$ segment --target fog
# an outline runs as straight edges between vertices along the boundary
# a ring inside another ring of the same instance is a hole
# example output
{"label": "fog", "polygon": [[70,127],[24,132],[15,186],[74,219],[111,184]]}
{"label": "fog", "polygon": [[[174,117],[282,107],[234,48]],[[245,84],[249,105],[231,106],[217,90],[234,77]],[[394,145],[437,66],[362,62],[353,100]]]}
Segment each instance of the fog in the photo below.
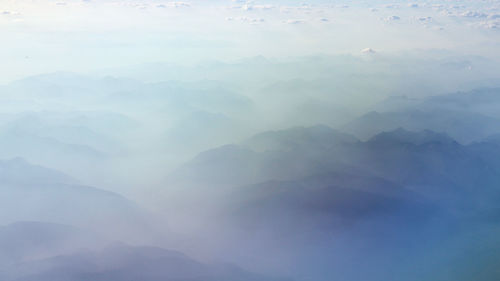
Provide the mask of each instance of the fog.
{"label": "fog", "polygon": [[50,281],[265,280],[323,281],[336,280],[498,280],[500,173],[500,32],[500,2],[496,1],[354,1],[188,1],[85,1],[1,1],[0,6],[0,168],[0,280]]}

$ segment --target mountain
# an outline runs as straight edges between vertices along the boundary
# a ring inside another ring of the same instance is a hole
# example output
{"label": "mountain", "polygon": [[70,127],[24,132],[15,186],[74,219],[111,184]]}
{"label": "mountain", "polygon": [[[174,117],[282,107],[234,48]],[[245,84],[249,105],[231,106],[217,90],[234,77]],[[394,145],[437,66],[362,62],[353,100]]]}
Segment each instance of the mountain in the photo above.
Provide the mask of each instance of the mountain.
{"label": "mountain", "polygon": [[[175,171],[169,178],[174,182],[197,182],[207,185],[217,184],[228,185],[238,185],[255,183],[272,179],[282,179],[297,178],[321,171],[324,164],[337,166],[341,165],[334,159],[324,158],[324,152],[346,145],[357,143],[357,139],[349,135],[343,134],[323,125],[309,127],[299,127],[278,131],[271,131],[258,134],[238,144],[227,145],[204,151]],[[231,169],[230,175],[225,171]]]}
{"label": "mountain", "polygon": [[240,225],[246,228],[271,233],[275,232],[279,234],[285,232],[288,238],[295,236],[301,237],[307,233],[319,233],[323,231],[333,233],[344,231],[348,225],[365,221],[374,221],[381,220],[386,223],[390,221],[404,223],[409,220],[416,224],[420,221],[425,221],[439,214],[439,208],[419,194],[407,189],[403,186],[359,171],[334,171],[325,174],[313,175],[303,179],[286,181],[270,181],[248,186],[243,186],[233,190],[224,200],[228,206],[221,208],[221,218],[229,218],[232,225]]}
{"label": "mountain", "polygon": [[0,227],[0,269],[20,263],[38,259],[45,258],[79,250],[83,248],[92,249],[97,248],[104,245],[105,240],[98,236],[90,232],[81,229],[66,225],[31,221],[21,221]]}
{"label": "mountain", "polygon": [[59,183],[76,183],[76,180],[65,174],[55,170],[36,165],[29,164],[25,159],[19,157],[8,160],[0,160],[0,182],[5,183],[27,183],[36,184]]}
{"label": "mountain", "polygon": [[118,243],[97,251],[83,251],[73,254],[56,256],[18,264],[0,273],[1,280],[10,281],[81,281],[85,280],[102,281],[134,281],[138,280],[159,281],[177,281],[181,280],[202,281],[211,280],[216,281],[276,281],[285,279],[277,278],[251,273],[232,265],[214,265],[201,263],[186,256],[181,253],[154,247],[136,247]]}
{"label": "mountain", "polygon": [[[91,129],[88,122],[78,122],[79,119],[89,118],[85,114],[72,116],[54,112],[26,112],[26,113],[7,116],[4,117],[0,131],[3,135],[19,135],[32,138],[47,138],[64,143],[89,147],[99,151],[110,152],[114,152],[119,149],[120,144],[113,136],[112,132],[106,131],[105,133],[96,131],[96,129]],[[104,123],[106,118],[103,115],[102,122]]]}
{"label": "mountain", "polygon": [[391,131],[400,128],[412,131],[430,130],[445,133],[462,143],[468,143],[482,139],[492,134],[499,133],[500,129],[497,125],[500,120],[479,113],[463,111],[435,110],[413,110],[408,110],[392,112],[370,112],[348,123],[342,127],[342,131],[349,133],[358,137],[358,138],[366,140],[383,131]]}
{"label": "mountain", "polygon": [[417,110],[428,111],[437,110],[469,112],[482,114],[487,116],[499,118],[500,116],[496,109],[500,103],[500,88],[479,88],[469,91],[462,91],[436,95],[426,96],[418,98],[410,97],[403,95],[395,96],[391,96],[379,102],[373,106],[372,110],[379,112],[398,112],[410,110]]}
{"label": "mountain", "polygon": [[367,139],[383,131],[389,131],[401,127],[411,131],[432,130],[438,132],[444,132],[461,143],[469,143],[480,140],[490,135],[500,133],[497,125],[500,119],[497,108],[500,103],[500,88],[483,88],[464,92],[459,92],[420,98],[411,98],[404,96],[392,96],[375,105],[371,111],[347,123],[342,127],[342,131],[350,133],[362,139]]}
{"label": "mountain", "polygon": [[[497,148],[490,145],[462,145],[444,133],[438,133],[428,130],[413,132],[401,128],[391,131],[383,132],[364,142],[324,127],[314,127],[262,133],[242,142],[246,145],[233,145],[212,149],[202,153],[172,174],[170,178],[172,186],[187,186],[210,190],[215,193],[221,187],[240,186],[273,180],[296,180],[313,175],[339,171],[372,175],[401,185],[434,200],[448,200],[450,204],[461,204],[479,206],[491,206],[500,193],[495,184],[498,180],[500,163],[487,155],[491,149],[490,155],[496,155]],[[260,152],[250,148],[259,148]],[[476,191],[481,187],[481,192]]]}
{"label": "mountain", "polygon": [[33,98],[48,102],[52,102],[49,100],[58,100],[58,102],[67,101],[72,98],[81,101],[90,101],[100,95],[127,89],[134,89],[141,86],[140,82],[130,79],[115,78],[111,77],[97,78],[92,77],[69,72],[56,72],[54,73],[44,74],[32,76],[19,80],[13,82],[0,88],[0,91],[6,94],[10,97],[30,99]]}
{"label": "mountain", "polygon": [[437,133],[429,130],[425,130],[418,132],[414,132],[408,131],[402,128],[395,129],[397,130],[386,132],[382,132],[376,135],[368,141],[372,143],[391,144],[395,145],[400,144],[404,144],[421,145],[434,143],[437,144],[447,144],[451,145],[456,144],[456,141],[444,133]]}
{"label": "mountain", "polygon": [[167,81],[163,82],[143,84],[140,88],[132,88],[110,93],[101,99],[100,103],[112,108],[115,108],[123,112],[131,111],[136,112],[140,112],[144,114],[159,113],[169,114],[169,119],[176,119],[194,111],[199,111],[218,112],[225,115],[233,116],[251,112],[254,106],[253,101],[249,98],[236,92],[223,83],[215,81],[183,82],[179,81]]}
{"label": "mountain", "polygon": [[359,141],[353,136],[339,132],[325,125],[315,125],[317,126],[305,127],[296,127],[284,130],[274,131],[270,131],[258,134],[243,142],[243,144],[257,151],[276,150],[293,150],[302,147],[309,146],[315,149],[327,149],[342,144],[355,143]]}
{"label": "mountain", "polygon": [[[466,264],[475,264],[474,259],[487,259],[489,253],[480,247],[496,245],[498,238],[490,237],[487,233],[497,232],[500,171],[499,148],[495,142],[485,141],[464,145],[445,133],[428,130],[411,131],[401,128],[380,132],[367,140],[361,141],[323,126],[266,132],[257,135],[239,144],[223,146],[203,152],[174,172],[166,184],[162,202],[168,202],[170,211],[181,217],[180,227],[192,222],[195,240],[214,255],[230,255],[233,260],[265,268],[270,264],[283,266],[285,271],[314,280],[331,280],[343,275],[350,280],[396,280],[401,279],[420,280],[430,276],[445,276],[443,280],[466,280],[458,274],[447,274],[444,269],[457,259]],[[202,240],[208,235],[212,238],[210,244],[224,245],[225,251],[209,245]],[[474,253],[470,258],[458,250],[464,247]],[[363,263],[368,270],[361,272],[354,264]],[[483,267],[490,275],[495,272],[489,264]],[[467,274],[471,274],[471,265],[466,267]],[[188,204],[184,209],[176,206]],[[392,278],[386,277],[390,270]]]}
{"label": "mountain", "polygon": [[[28,134],[12,132],[0,133],[0,145],[3,149],[0,153],[0,158],[6,159],[19,157],[24,158],[31,162],[58,169],[70,174],[75,175],[81,178],[82,174],[90,174],[89,171],[94,170],[102,163],[109,159],[109,156],[104,153],[86,145],[66,143],[50,137],[42,137]],[[83,169],[88,171],[82,173]]]}
{"label": "mountain", "polygon": [[[173,173],[169,176],[168,180],[173,184],[177,184],[185,182],[194,182],[203,183],[208,185],[215,184],[229,185],[241,182],[252,182],[257,175],[255,174],[260,174],[260,155],[256,152],[242,146],[234,145],[226,145],[224,146],[208,150],[199,154],[193,159],[180,167]],[[226,173],[228,167],[231,167],[231,173]]]}
{"label": "mountain", "polygon": [[422,107],[441,109],[457,110],[461,110],[479,113],[489,116],[500,118],[500,115],[497,109],[500,104],[500,88],[481,88],[470,91],[453,93],[444,95],[432,96],[425,98],[421,103]]}
{"label": "mountain", "polygon": [[[39,221],[71,225],[95,231],[104,235],[117,235],[124,239],[129,238],[147,238],[146,231],[152,231],[145,211],[131,201],[118,194],[93,187],[81,185],[69,177],[57,171],[30,164],[22,159],[16,159],[0,162],[0,204],[2,208],[0,215],[0,224],[7,224],[19,221]],[[138,233],[142,233],[145,237],[141,237]]]}
{"label": "mountain", "polygon": [[446,205],[451,204],[458,208],[478,208],[492,205],[500,193],[495,184],[498,180],[498,166],[475,151],[469,145],[461,145],[446,135],[427,131],[419,132],[409,132],[402,129],[398,129],[394,131],[380,133],[362,144],[352,148],[345,154],[350,156],[346,161],[378,176],[398,183],[408,187],[423,195],[438,201]]}

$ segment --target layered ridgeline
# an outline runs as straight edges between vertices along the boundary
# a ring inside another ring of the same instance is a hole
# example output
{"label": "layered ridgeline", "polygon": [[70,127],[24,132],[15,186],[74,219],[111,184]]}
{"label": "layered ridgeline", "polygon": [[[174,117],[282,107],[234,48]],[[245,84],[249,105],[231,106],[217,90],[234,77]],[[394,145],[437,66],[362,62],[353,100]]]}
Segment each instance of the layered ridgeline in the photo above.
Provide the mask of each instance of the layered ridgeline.
{"label": "layered ridgeline", "polygon": [[116,280],[143,280],[158,281],[191,280],[195,281],[210,280],[228,280],[257,281],[261,280],[278,281],[283,281],[288,279],[275,278],[248,272],[238,267],[228,264],[208,264],[197,261],[179,252],[167,250],[158,247],[132,246],[122,243],[108,241],[86,231],[69,226],[36,222],[18,222],[0,228],[0,279],[8,281],[13,280],[62,281],[99,280],[103,281]]}
{"label": "layered ridgeline", "polygon": [[[500,165],[499,89],[487,89],[423,98],[394,97],[381,102],[351,121],[345,122],[352,113],[345,114],[329,95],[332,88],[329,79],[312,80],[290,79],[260,87],[217,81],[144,83],[128,79],[96,78],[65,73],[33,77],[0,87],[0,100],[6,105],[0,118],[0,206],[0,280],[107,280],[193,280],[276,280],[272,276],[290,276],[295,280],[497,280],[499,199]],[[230,262],[242,267],[224,264],[220,262]]]}
{"label": "layered ridgeline", "polygon": [[[31,162],[68,173],[89,185],[105,186],[109,189],[120,192],[133,192],[137,185],[150,184],[168,169],[185,161],[200,151],[237,139],[247,134],[249,128],[244,121],[255,112],[254,101],[238,92],[223,81],[208,81],[190,82],[174,81],[147,83],[125,78],[97,77],[62,72],[25,78],[0,87],[0,100],[3,106],[0,115],[0,145],[4,148],[0,152],[0,159],[21,157]],[[137,171],[133,173],[123,173],[124,169]]]}
{"label": "layered ridgeline", "polygon": [[[414,132],[399,128],[393,131],[383,132],[366,141],[361,141],[351,136],[322,125],[317,127],[293,128],[288,130],[268,132],[257,135],[240,144],[224,146],[203,152],[172,174],[168,180],[174,185],[197,185],[212,192],[216,192],[213,187],[220,187],[252,184],[272,180],[293,180],[333,172],[340,172],[378,177],[407,187],[417,192],[426,186],[435,185],[445,187],[462,187],[452,190],[455,195],[456,191],[477,190],[481,186],[481,191],[475,195],[487,201],[489,197],[493,206],[495,201],[486,191],[494,192],[498,177],[499,161],[493,156],[498,154],[498,142],[494,136],[487,138],[480,142],[462,145],[444,133],[437,133],[429,130]],[[436,194],[423,194],[427,197],[440,197]],[[475,204],[469,196],[466,201],[470,204]],[[482,207],[487,205],[485,201],[480,201]]]}
{"label": "layered ridgeline", "polygon": [[383,131],[389,131],[401,127],[406,129],[419,131],[427,129],[446,133],[461,143],[468,143],[481,140],[491,135],[500,133],[498,123],[500,119],[498,108],[500,101],[500,88],[488,88],[465,92],[461,92],[418,99],[399,96],[390,97],[374,106],[372,111],[347,123],[341,129],[363,139],[367,139]]}
{"label": "layered ridgeline", "polygon": [[[298,127],[286,130],[261,133],[239,144],[228,145],[203,152],[169,176],[167,185],[169,189],[163,200],[170,202],[168,212],[183,218],[178,226],[213,237],[217,245],[226,245],[225,251],[210,249],[222,255],[231,252],[235,260],[265,268],[276,266],[309,280],[331,280],[337,276],[343,276],[348,280],[418,280],[439,276],[440,280],[468,280],[480,268],[485,279],[496,276],[490,260],[496,251],[499,240],[492,235],[500,230],[496,224],[499,213],[497,203],[500,198],[500,178],[499,143],[494,137],[466,145],[461,144],[445,133],[428,130],[409,131],[402,128],[380,133],[365,141],[361,141],[351,135],[321,125],[312,127]],[[450,266],[460,264],[460,268],[449,271]],[[359,263],[363,263],[363,272],[357,269]]]}
{"label": "layered ridgeline", "polygon": [[0,218],[0,248],[0,279],[8,281],[21,280],[53,281],[102,280],[136,280],[143,279],[152,281],[179,280],[191,280],[195,281],[210,280],[243,280],[248,281],[271,280],[286,280],[248,272],[232,264],[209,263],[200,262],[181,253],[151,246],[133,246],[120,241],[141,245],[165,244],[166,238],[173,235],[165,227],[165,223],[123,196],[97,188],[80,185],[76,180],[58,171],[31,164],[20,158],[0,162],[0,202],[2,209]]}
{"label": "layered ridgeline", "polygon": [[21,221],[38,221],[72,225],[95,231],[101,234],[119,239],[130,239],[138,241],[148,241],[149,237],[154,233],[150,214],[135,203],[116,193],[93,187],[80,184],[74,179],[58,171],[29,163],[21,158],[0,161],[0,202],[2,209],[0,216],[0,224],[4,225]]}

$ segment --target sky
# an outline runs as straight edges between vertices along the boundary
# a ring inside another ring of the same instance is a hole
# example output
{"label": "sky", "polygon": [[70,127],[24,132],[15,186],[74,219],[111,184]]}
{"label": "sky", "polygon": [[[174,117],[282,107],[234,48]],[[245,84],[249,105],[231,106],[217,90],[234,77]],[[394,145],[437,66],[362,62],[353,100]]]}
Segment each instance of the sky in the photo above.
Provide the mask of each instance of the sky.
{"label": "sky", "polygon": [[325,54],[361,54],[362,50],[390,54],[411,50],[444,50],[461,55],[475,55],[497,60],[500,56],[497,51],[500,45],[500,1],[278,1],[256,1],[230,0],[204,1],[200,0],[182,1],[146,0],[142,1],[84,0],[59,1],[37,0],[1,0],[0,5],[0,59],[3,65],[0,69],[0,83],[5,83],[30,75],[58,71],[86,71],[154,62],[166,62],[178,64],[194,64],[205,61],[231,61],[249,57],[260,56],[273,58]]}

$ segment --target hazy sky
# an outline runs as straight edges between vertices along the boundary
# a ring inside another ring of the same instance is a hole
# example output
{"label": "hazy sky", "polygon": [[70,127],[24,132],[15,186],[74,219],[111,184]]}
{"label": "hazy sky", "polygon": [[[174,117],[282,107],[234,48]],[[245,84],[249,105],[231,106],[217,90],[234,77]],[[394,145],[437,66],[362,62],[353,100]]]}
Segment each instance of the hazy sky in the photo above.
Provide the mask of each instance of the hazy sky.
{"label": "hazy sky", "polygon": [[459,54],[472,54],[498,59],[498,49],[500,45],[500,1],[294,1],[260,1],[222,0],[212,1],[194,0],[181,1],[147,0],[141,1],[85,0],[54,1],[44,0],[0,0],[0,57],[2,64],[0,71],[0,82],[4,83],[31,74],[63,70],[80,71],[153,62],[195,63],[199,61],[220,59],[229,60],[260,55],[268,57],[299,56],[317,54],[359,53],[366,48],[371,48],[379,52],[389,53],[403,50],[426,49],[445,49]]}

